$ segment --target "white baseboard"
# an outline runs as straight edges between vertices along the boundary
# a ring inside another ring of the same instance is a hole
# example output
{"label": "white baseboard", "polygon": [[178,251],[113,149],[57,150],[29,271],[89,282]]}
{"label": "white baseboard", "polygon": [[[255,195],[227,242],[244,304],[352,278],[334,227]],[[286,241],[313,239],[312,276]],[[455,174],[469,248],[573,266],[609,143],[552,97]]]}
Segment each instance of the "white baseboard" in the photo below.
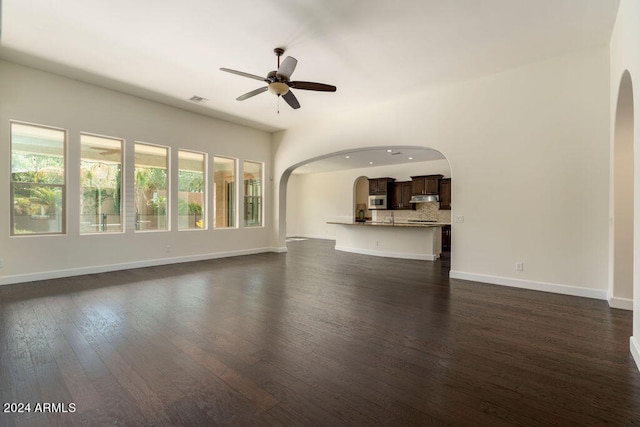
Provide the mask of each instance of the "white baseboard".
{"label": "white baseboard", "polygon": [[640,370],[640,342],[634,337],[636,336],[631,336],[630,339],[630,351],[638,369]]}
{"label": "white baseboard", "polygon": [[505,277],[463,272],[450,270],[450,278],[466,280],[513,287],[575,296],[597,299],[607,300],[607,291],[552,283],[517,279]]}
{"label": "white baseboard", "polygon": [[131,262],[106,265],[85,267],[50,271],[9,276],[0,277],[0,286],[5,285],[60,278],[124,270],[164,265],[231,257],[272,252],[279,253],[283,253],[287,251],[287,247],[272,247],[270,248],[259,248],[233,251],[167,258]]}
{"label": "white baseboard", "polygon": [[612,308],[628,310],[632,311],[633,309],[633,301],[632,299],[624,298],[620,298],[609,296],[608,298],[609,306]]}
{"label": "white baseboard", "polygon": [[376,251],[335,245],[335,250],[341,251],[374,256],[393,258],[407,259],[420,260],[435,261],[439,257],[436,255],[427,255],[411,253],[390,252]]}

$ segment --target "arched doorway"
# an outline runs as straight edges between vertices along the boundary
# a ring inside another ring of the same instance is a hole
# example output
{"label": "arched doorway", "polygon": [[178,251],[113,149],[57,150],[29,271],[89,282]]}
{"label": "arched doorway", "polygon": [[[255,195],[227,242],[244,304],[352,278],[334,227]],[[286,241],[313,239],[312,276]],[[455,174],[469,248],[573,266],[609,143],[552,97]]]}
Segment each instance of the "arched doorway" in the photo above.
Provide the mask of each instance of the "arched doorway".
{"label": "arched doorway", "polygon": [[358,220],[364,220],[365,218],[369,218],[370,214],[367,204],[368,204],[369,186],[368,180],[367,176],[359,176],[354,183],[354,217]]}
{"label": "arched doorway", "polygon": [[[285,240],[280,237],[279,246],[283,248],[286,238],[315,238],[335,240],[336,222],[353,222],[358,214],[359,206],[366,205],[369,193],[368,178],[390,177],[398,181],[410,181],[412,175],[440,175],[451,181],[451,166],[444,154],[431,148],[415,146],[384,146],[382,147],[368,147],[337,152],[301,161],[285,170],[280,179],[279,190],[279,236],[286,235]],[[397,211],[393,208],[396,218],[407,222],[412,213],[426,222],[426,207],[433,208],[433,203],[420,204],[420,209]],[[451,211],[449,205],[444,212],[429,212],[437,222],[451,222]],[[365,215],[370,219],[371,212],[365,209]],[[385,163],[385,159],[395,159]],[[448,245],[448,253],[453,256]],[[359,192],[359,186],[365,187]]]}
{"label": "arched doorway", "polygon": [[613,215],[612,270],[609,302],[612,307],[628,309],[633,309],[634,253],[634,116],[632,83],[629,71],[624,71],[619,88],[615,119],[613,153]]}

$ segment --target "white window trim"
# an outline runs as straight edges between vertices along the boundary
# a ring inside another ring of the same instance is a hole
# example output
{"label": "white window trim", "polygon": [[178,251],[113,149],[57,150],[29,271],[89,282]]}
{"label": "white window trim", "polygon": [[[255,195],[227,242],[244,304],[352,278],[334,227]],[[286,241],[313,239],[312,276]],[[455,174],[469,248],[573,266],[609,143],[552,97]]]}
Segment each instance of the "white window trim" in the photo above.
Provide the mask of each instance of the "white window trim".
{"label": "white window trim", "polygon": [[[124,234],[126,231],[126,220],[127,216],[126,205],[126,162],[125,158],[126,148],[126,141],[124,138],[111,136],[88,132],[81,131],[80,133],[79,146],[81,150],[82,144],[82,135],[90,136],[107,139],[117,140],[121,141],[121,174],[120,181],[121,179],[120,188],[121,197],[120,206],[121,228],[119,231],[107,232],[79,232],[80,236],[111,235]],[[80,161],[82,161],[82,156],[80,153]],[[79,185],[81,188],[81,184],[79,181]],[[80,224],[77,225],[80,229]]]}
{"label": "white window trim", "polygon": [[[45,125],[38,123],[9,119],[9,154],[8,158],[9,164],[9,180],[10,192],[9,196],[10,202],[10,230],[9,238],[39,237],[62,236],[68,235],[68,211],[67,202],[68,180],[68,143],[69,133],[68,129],[55,126]],[[55,185],[62,187],[62,199],[61,204],[62,210],[61,231],[54,233],[37,233],[15,234],[14,223],[14,182],[12,178],[13,134],[12,129],[13,124],[44,128],[60,131],[64,132],[63,145],[64,171],[64,183]]]}
{"label": "white window trim", "polygon": [[[178,169],[177,174],[178,186],[179,188],[179,176],[180,168],[179,164],[180,158],[180,152],[184,152],[203,155],[204,156],[203,161],[203,194],[204,198],[202,207],[203,211],[202,216],[204,223],[202,228],[180,228],[179,223],[177,227],[179,232],[200,232],[209,230],[209,215],[208,211],[209,197],[208,193],[209,187],[209,176],[208,172],[209,168],[209,153],[185,149],[178,149]],[[177,210],[175,214],[179,217]],[[178,201],[179,203],[179,196]]]}
{"label": "white window trim", "polygon": [[[239,209],[240,205],[239,201],[240,193],[239,181],[240,173],[240,159],[235,157],[220,155],[212,155],[212,161],[214,162],[213,175],[213,183],[214,189],[216,184],[215,177],[215,158],[221,158],[234,161],[234,225],[229,227],[212,226],[212,230],[228,230],[239,229],[240,220]],[[213,199],[213,216],[215,216],[216,208],[216,201],[214,196]]]}
{"label": "white window trim", "polygon": [[[135,217],[136,213],[134,209],[134,233],[162,233],[171,231],[171,210],[170,206],[172,202],[171,197],[171,150],[172,147],[159,144],[150,143],[142,141],[135,140],[133,146],[133,156],[134,154],[133,162],[134,178],[133,182],[134,198],[136,195],[136,181],[135,172],[137,168],[136,157],[136,153],[135,149],[137,144],[155,147],[163,148],[167,150],[166,166],[167,176],[167,186],[166,191],[167,195],[166,218],[166,228],[161,229],[141,230],[136,229],[137,221]],[[134,206],[135,208],[135,200],[134,202]]]}
{"label": "white window trim", "polygon": [[[265,180],[264,182],[265,175],[265,162],[253,160],[246,159],[243,160],[242,181],[243,182],[242,189],[243,192],[242,197],[243,206],[242,207],[243,216],[242,220],[243,228],[255,229],[256,228],[265,228]],[[244,162],[259,164],[261,165],[260,199],[261,219],[260,224],[256,225],[245,225],[245,221],[244,214],[245,208],[244,204],[246,199],[244,192]]]}

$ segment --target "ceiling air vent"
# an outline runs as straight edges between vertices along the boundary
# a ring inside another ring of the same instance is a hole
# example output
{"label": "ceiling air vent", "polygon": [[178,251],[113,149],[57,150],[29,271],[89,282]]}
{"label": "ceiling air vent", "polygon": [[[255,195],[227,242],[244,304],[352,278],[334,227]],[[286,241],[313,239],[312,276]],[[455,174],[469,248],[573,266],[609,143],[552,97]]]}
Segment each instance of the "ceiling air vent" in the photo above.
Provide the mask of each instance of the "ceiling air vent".
{"label": "ceiling air vent", "polygon": [[188,100],[195,103],[202,103],[208,101],[208,99],[206,98],[194,95]]}

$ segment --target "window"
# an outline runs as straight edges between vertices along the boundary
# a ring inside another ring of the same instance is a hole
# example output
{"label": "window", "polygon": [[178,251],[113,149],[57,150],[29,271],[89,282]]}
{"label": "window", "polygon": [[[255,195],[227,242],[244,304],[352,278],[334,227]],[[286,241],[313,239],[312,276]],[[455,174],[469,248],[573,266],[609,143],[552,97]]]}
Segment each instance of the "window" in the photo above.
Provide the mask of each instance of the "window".
{"label": "window", "polygon": [[11,235],[54,234],[62,234],[66,232],[65,189],[65,169],[66,131],[42,126],[12,122],[10,126],[11,136],[11,184],[12,224]]}
{"label": "window", "polygon": [[117,232],[123,231],[122,214],[122,153],[123,144],[122,140],[86,134],[80,134],[81,151],[80,172],[81,187],[80,202],[80,232],[85,234],[94,233]]}
{"label": "window", "polygon": [[140,231],[163,230],[168,230],[167,210],[168,204],[168,148],[164,147],[141,143],[135,143],[135,207],[136,211],[135,224],[135,229]]}
{"label": "window", "polygon": [[246,161],[245,160],[243,169],[244,171],[244,226],[262,226],[262,163]]}
{"label": "window", "polygon": [[237,160],[223,157],[214,157],[214,228],[227,228],[236,226],[236,178]]}
{"label": "window", "polygon": [[206,218],[205,209],[206,205],[205,194],[205,175],[206,155],[202,153],[198,153],[186,151],[178,151],[179,160],[178,185],[178,230],[193,229],[202,229],[206,228]]}

